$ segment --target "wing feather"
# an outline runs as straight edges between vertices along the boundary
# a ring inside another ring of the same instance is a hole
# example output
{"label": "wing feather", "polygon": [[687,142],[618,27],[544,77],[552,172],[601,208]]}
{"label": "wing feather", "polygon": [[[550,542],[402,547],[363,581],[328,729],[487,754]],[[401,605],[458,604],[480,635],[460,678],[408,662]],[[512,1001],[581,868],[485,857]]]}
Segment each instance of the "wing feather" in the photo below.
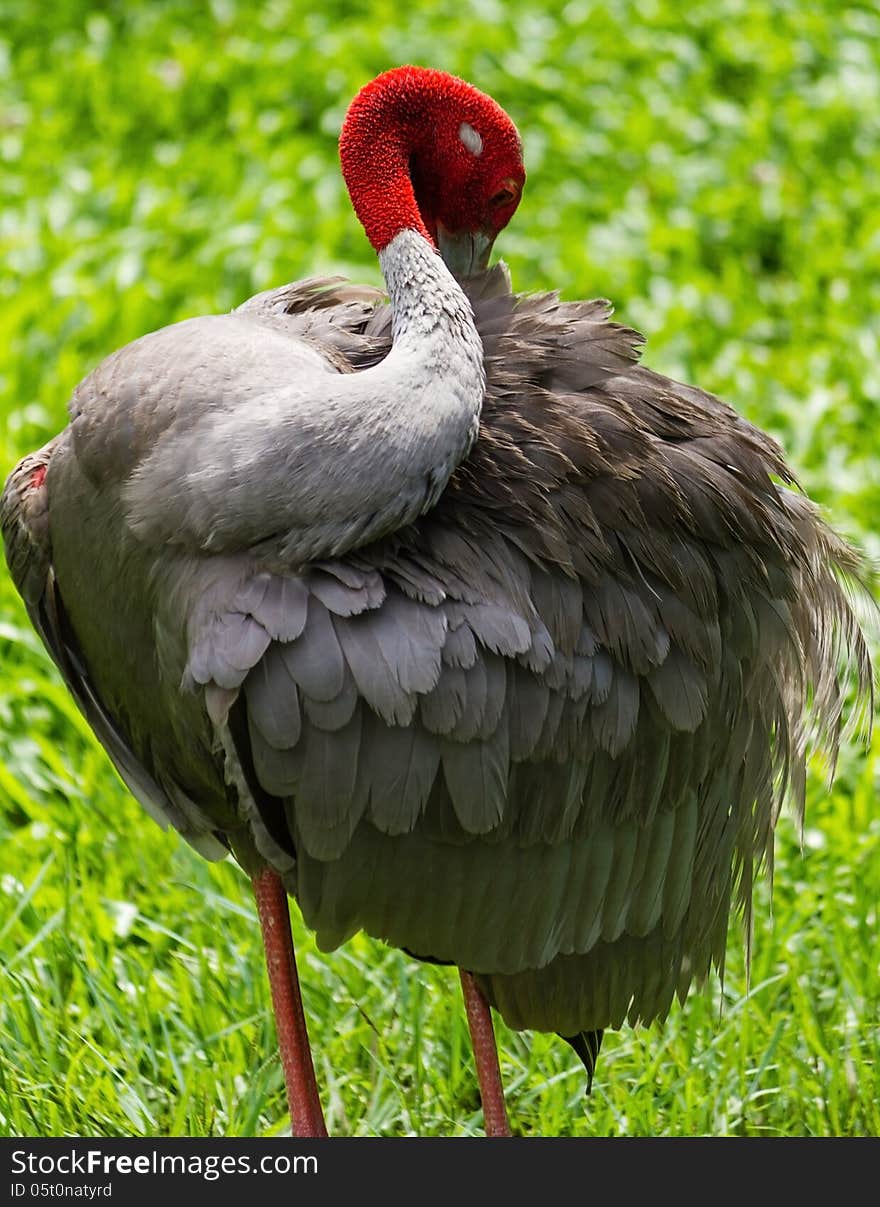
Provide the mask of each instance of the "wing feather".
{"label": "wing feather", "polygon": [[[283,871],[325,946],[364,928],[423,956],[471,963],[514,1025],[548,1024],[567,1033],[658,1016],[723,954],[728,910],[735,895],[748,910],[754,871],[768,854],[783,792],[802,800],[807,741],[823,735],[834,756],[849,684],[870,699],[870,661],[847,590],[859,561],[795,492],[779,450],[717,399],[637,366],[635,334],[608,321],[606,304],[511,297],[498,270],[471,286],[488,372],[480,438],[428,516],[335,558],[309,528],[311,499],[271,452],[272,483],[254,484],[245,456],[231,467],[232,481],[191,473],[199,426],[212,441],[244,397],[198,387],[187,415],[150,380],[139,398],[125,366],[175,346],[180,333],[159,336],[110,361],[76,393],[71,432],[51,470],[76,499],[100,500],[52,521],[73,550],[84,520],[110,532],[121,582],[104,573],[84,585],[68,618],[50,546],[41,465],[14,471],[0,510],[10,565],[38,629],[88,718],[132,789],[206,851],[224,837],[238,854],[255,851]],[[304,366],[317,382],[380,362],[390,346],[391,314],[375,293],[329,281],[290,286],[247,303],[238,318],[189,326],[228,356],[245,395],[276,369],[261,363],[244,375],[236,356],[270,349],[280,366]],[[135,688],[102,649],[97,615],[117,601],[155,635],[160,699],[152,709],[147,671]],[[184,477],[188,494],[180,505],[172,487]],[[816,699],[812,728],[802,723],[810,698]]]}

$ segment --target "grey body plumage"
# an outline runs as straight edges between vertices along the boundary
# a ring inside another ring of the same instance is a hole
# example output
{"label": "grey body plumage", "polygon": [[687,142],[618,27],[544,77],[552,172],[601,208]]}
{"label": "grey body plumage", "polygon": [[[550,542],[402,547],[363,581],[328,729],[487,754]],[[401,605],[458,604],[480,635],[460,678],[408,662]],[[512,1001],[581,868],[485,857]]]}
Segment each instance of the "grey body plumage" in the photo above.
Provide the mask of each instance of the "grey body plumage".
{"label": "grey body plumage", "polygon": [[[600,1029],[659,1018],[722,958],[731,903],[749,907],[754,870],[771,855],[773,828],[785,793],[802,809],[805,752],[812,736],[836,750],[846,689],[870,696],[870,659],[845,586],[859,561],[797,490],[777,445],[716,398],[640,367],[637,334],[609,321],[607,304],[511,295],[501,266],[467,284],[483,349],[486,389],[476,444],[463,432],[441,477],[422,481],[400,509],[363,510],[372,482],[385,501],[397,466],[365,422],[363,447],[337,449],[343,471],[328,478],[317,450],[334,444],[334,423],[310,400],[319,441],[302,460],[267,402],[295,378],[330,383],[376,371],[391,350],[391,310],[378,292],[335,281],[307,281],[253,298],[230,317],[192,321],[116,353],[78,388],[68,429],[10,475],[0,510],[10,569],[46,645],[131,791],[210,858],[231,849],[249,872],[267,862],[280,873],[324,949],[362,929],[418,956],[467,967],[511,1026],[562,1032],[595,1059]],[[341,521],[332,506],[349,485],[355,502]],[[395,402],[402,431],[408,422],[405,392]],[[197,400],[177,385],[198,380]]]}

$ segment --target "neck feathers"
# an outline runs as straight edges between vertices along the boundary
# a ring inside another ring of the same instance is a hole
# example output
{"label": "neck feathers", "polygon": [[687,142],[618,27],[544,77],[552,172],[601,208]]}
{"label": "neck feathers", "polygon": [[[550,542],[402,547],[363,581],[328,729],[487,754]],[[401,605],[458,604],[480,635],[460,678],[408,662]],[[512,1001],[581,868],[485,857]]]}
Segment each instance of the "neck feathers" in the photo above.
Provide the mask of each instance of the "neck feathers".
{"label": "neck feathers", "polygon": [[352,103],[345,118],[339,144],[342,172],[355,210],[374,249],[381,253],[402,230],[413,230],[431,242],[418,207],[410,174],[410,159],[429,121],[430,97],[408,76],[389,78],[389,72],[361,90]]}

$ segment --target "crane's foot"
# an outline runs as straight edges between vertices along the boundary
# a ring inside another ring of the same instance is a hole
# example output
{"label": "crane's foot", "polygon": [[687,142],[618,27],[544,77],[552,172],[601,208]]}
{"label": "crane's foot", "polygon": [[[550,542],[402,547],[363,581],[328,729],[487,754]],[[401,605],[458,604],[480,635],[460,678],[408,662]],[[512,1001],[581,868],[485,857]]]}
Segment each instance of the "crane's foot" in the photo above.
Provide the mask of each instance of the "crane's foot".
{"label": "crane's foot", "polygon": [[508,1119],[498,1059],[496,1042],[490,1008],[472,975],[464,970],[459,970],[480,1088],[486,1134],[490,1137],[508,1137],[512,1135]]}
{"label": "crane's foot", "polygon": [[263,938],[279,1046],[290,1109],[293,1136],[304,1138],[327,1137],[327,1132],[317,1086],[300,991],[291,931],[288,898],[282,882],[276,873],[267,868],[252,879]]}

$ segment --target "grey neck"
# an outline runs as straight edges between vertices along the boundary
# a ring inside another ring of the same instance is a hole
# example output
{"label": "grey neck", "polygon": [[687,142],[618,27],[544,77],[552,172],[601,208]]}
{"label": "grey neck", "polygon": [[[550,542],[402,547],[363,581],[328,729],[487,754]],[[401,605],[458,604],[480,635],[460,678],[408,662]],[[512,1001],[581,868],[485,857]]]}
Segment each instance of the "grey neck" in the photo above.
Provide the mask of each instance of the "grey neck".
{"label": "grey neck", "polygon": [[436,505],[457,465],[466,457],[477,437],[485,385],[483,349],[468,299],[435,249],[416,231],[404,229],[378,255],[390,298],[393,321],[393,347],[384,360],[366,371],[339,379],[339,386],[348,399],[341,411],[357,425],[351,444],[361,450],[361,458],[350,467],[347,493],[354,495],[352,524],[331,552],[338,553],[409,524]]}
{"label": "grey neck", "polygon": [[[128,375],[161,380],[159,366],[180,359],[179,342],[198,347],[200,363],[216,363],[218,370],[206,380],[200,374],[188,404],[186,428],[168,427],[173,448],[160,438],[125,487],[129,524],[141,538],[184,545],[215,553],[259,547],[266,559],[288,567],[353,550],[413,522],[436,504],[458,464],[466,457],[477,436],[484,389],[483,350],[467,298],[429,242],[413,230],[403,230],[379,255],[393,307],[393,346],[383,362],[357,373],[337,373],[315,348],[235,316],[190,321],[131,347]],[[204,394],[202,421],[197,417],[199,390]]]}
{"label": "grey neck", "polygon": [[[413,496],[406,508],[408,522],[435,504],[456,466],[464,459],[477,437],[485,385],[482,345],[468,299],[438,253],[416,231],[404,230],[378,255],[392,308],[393,347],[383,362],[355,378],[373,397],[373,419],[383,429],[382,414],[388,410],[376,399],[375,388],[380,385],[392,408],[398,439],[388,438],[384,455],[380,444],[375,451],[386,472],[392,467],[384,456],[397,453],[395,468],[408,483],[430,482],[420,506]],[[410,493],[405,486],[401,500]]]}
{"label": "grey neck", "polygon": [[478,373],[483,385],[482,346],[476,331],[470,303],[440,255],[415,231],[403,230],[379,254],[379,260],[391,303],[395,344],[410,335],[422,346],[421,341],[438,330],[462,346],[462,350]]}

